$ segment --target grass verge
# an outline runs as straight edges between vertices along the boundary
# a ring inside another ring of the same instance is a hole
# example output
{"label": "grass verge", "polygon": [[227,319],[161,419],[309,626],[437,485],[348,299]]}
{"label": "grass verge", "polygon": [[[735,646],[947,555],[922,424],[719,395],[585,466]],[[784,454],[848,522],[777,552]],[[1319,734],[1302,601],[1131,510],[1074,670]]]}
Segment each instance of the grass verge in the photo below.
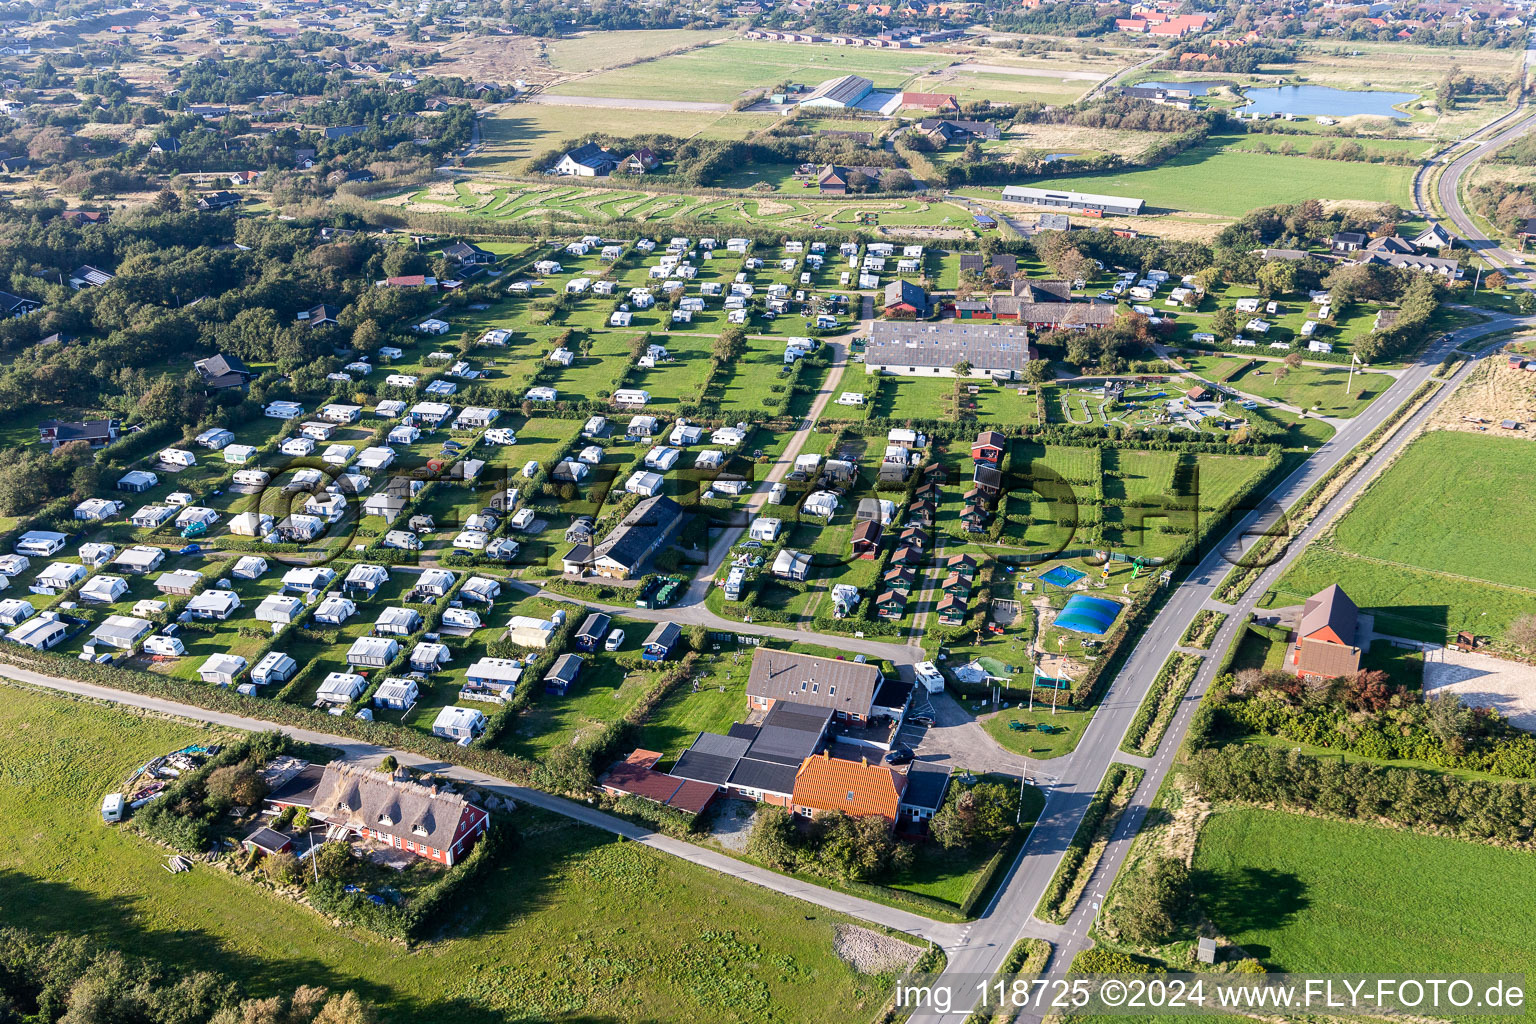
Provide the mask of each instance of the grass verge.
{"label": "grass verge", "polygon": [[1034,914],[1040,919],[1059,924],[1064,923],[1075,907],[1095,866],[1102,855],[1114,827],[1130,801],[1144,774],[1141,768],[1115,763],[1111,765],[1060,862]]}
{"label": "grass verge", "polygon": [[1179,704],[1191,685],[1203,660],[1200,656],[1176,652],[1166,661],[1143,700],[1119,747],[1123,752],[1150,758],[1155,754]]}

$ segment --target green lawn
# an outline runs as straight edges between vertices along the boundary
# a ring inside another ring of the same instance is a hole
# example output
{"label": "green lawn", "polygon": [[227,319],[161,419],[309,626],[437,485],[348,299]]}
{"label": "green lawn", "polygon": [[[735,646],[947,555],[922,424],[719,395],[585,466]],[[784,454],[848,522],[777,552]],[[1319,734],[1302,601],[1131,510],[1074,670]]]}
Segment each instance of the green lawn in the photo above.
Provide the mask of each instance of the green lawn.
{"label": "green lawn", "polygon": [[1287,604],[1338,581],[1362,608],[1377,615],[1377,631],[1439,642],[1460,629],[1498,637],[1513,618],[1529,611],[1536,596],[1529,586],[1536,577],[1536,557],[1512,540],[1520,534],[1536,489],[1528,469],[1529,449],[1520,440],[1448,431],[1427,433],[1411,443],[1387,471],[1370,486],[1321,543],[1312,547],[1282,576],[1264,602],[1270,606]]}
{"label": "green lawn", "polygon": [[872,79],[877,88],[897,88],[915,74],[951,63],[949,56],[926,51],[889,51],[744,40],[737,40],[611,71],[556,87],[550,91],[556,94],[624,98],[643,95],[649,99],[730,102],[746,91],[790,81],[813,87],[820,82],[847,74],[861,74]]}
{"label": "green lawn", "polygon": [[1236,218],[1254,208],[1315,198],[1338,200],[1369,200],[1411,206],[1410,191],[1413,167],[1323,160],[1240,151],[1228,147],[1229,138],[1216,137],[1155,167],[1136,171],[1110,171],[1031,181],[1031,186],[1143,198],[1151,212],[1173,210]]}
{"label": "green lawn", "polygon": [[1203,827],[1195,853],[1194,874],[1203,909],[1220,931],[1274,970],[1335,973],[1524,972],[1536,970],[1536,919],[1527,912],[1536,897],[1536,856],[1523,852],[1369,826],[1249,808],[1220,809]]}
{"label": "green lawn", "polygon": [[[1073,751],[1092,717],[1092,711],[1071,711],[1059,710],[1053,715],[1050,704],[1051,690],[1036,688],[1035,708],[1032,712],[1023,707],[1017,707],[999,712],[982,720],[983,729],[1007,750],[1041,760],[1069,754]],[[1010,723],[1018,721],[1026,725],[1024,730],[1012,730]],[[1048,734],[1037,730],[1042,723],[1054,731]],[[1008,696],[1017,699],[1017,693]]]}
{"label": "green lawn", "polygon": [[1516,539],[1528,522],[1536,491],[1530,445],[1522,440],[1455,431],[1433,431],[1414,440],[1386,472],[1370,486],[1335,529],[1336,543],[1346,551],[1496,583],[1528,587],[1536,582],[1536,553]]}
{"label": "green lawn", "polygon": [[1255,360],[1242,372],[1233,375],[1225,382],[1237,390],[1299,407],[1322,415],[1345,418],[1357,415],[1394,382],[1388,374],[1356,372],[1351,380],[1349,370],[1304,366],[1288,369],[1278,362]]}
{"label": "green lawn", "polygon": [[850,1007],[881,1005],[889,979],[856,975],[831,952],[833,931],[842,918],[557,817],[522,808],[512,817],[520,833],[516,848],[443,922],[451,937],[411,950],[354,928],[342,928],[254,884],[203,864],[179,876],[163,871],[164,851],[98,821],[99,798],[148,757],[215,735],[182,722],[137,716],[91,703],[7,688],[0,706],[0,734],[31,739],[0,748],[0,811],[14,832],[0,860],[0,906],[5,922],[49,935],[87,935],[113,948],[159,960],[172,969],[216,969],[262,997],[309,983],[356,991],[379,1006],[381,1020],[429,1018],[449,1024],[488,1024],[492,1021],[706,1020],[713,1021],[845,1021]]}

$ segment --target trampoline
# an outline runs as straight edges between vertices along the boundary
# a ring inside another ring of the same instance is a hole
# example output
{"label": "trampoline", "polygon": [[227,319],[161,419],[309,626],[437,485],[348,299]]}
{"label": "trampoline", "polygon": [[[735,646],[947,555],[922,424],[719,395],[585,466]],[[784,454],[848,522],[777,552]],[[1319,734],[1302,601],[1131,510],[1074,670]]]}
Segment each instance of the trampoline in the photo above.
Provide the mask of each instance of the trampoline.
{"label": "trampoline", "polygon": [[1038,577],[1043,581],[1063,589],[1069,587],[1085,577],[1086,573],[1064,565],[1060,565]]}
{"label": "trampoline", "polygon": [[1114,601],[1082,594],[1074,594],[1055,619],[1055,624],[1065,629],[1097,636],[1106,634],[1120,611],[1120,605]]}

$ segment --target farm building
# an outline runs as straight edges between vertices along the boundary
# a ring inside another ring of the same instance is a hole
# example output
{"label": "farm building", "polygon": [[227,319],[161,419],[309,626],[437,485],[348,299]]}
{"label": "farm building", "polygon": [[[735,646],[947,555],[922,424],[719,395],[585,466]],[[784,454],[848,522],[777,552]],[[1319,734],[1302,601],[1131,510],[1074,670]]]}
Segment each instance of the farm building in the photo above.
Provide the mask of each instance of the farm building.
{"label": "farm building", "polygon": [[1066,191],[1061,191],[1025,186],[1007,186],[1002,191],[1002,199],[1031,206],[1083,213],[1090,216],[1107,214],[1129,216],[1136,216],[1142,214],[1144,201],[1140,199]]}

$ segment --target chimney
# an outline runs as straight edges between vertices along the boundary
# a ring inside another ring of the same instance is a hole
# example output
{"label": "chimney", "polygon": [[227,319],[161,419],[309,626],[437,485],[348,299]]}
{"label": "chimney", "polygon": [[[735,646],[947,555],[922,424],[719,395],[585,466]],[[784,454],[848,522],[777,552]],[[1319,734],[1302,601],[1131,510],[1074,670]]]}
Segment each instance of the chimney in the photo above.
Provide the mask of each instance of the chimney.
{"label": "chimney", "polygon": [[861,758],[863,766],[868,767],[869,765],[869,760],[866,754],[862,759]]}

